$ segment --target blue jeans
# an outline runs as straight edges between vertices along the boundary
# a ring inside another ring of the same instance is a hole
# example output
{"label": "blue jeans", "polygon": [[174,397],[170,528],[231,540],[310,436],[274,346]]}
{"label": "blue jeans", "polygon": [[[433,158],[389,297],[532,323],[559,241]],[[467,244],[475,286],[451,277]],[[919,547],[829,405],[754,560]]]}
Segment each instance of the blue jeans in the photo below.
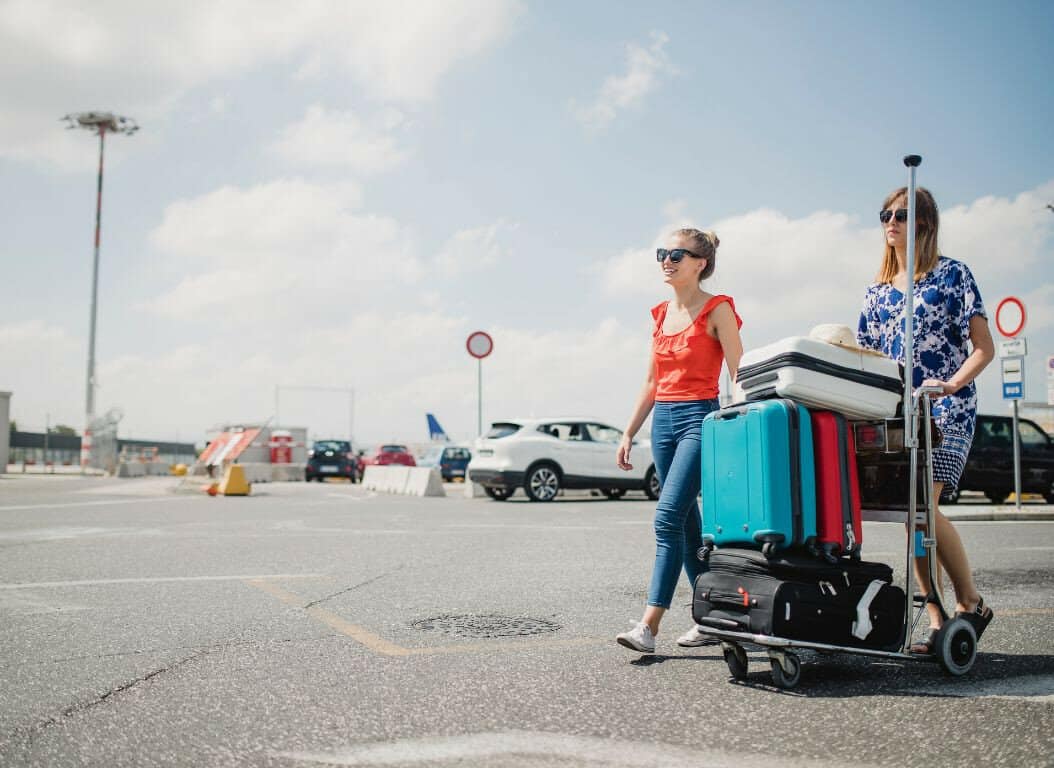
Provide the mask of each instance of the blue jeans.
{"label": "blue jeans", "polygon": [[652,451],[656,469],[662,488],[655,515],[656,558],[648,594],[648,605],[669,609],[682,567],[692,585],[705,567],[698,559],[696,554],[701,545],[701,518],[697,500],[701,487],[701,427],[704,416],[719,407],[718,399],[678,402],[655,402],[652,416]]}

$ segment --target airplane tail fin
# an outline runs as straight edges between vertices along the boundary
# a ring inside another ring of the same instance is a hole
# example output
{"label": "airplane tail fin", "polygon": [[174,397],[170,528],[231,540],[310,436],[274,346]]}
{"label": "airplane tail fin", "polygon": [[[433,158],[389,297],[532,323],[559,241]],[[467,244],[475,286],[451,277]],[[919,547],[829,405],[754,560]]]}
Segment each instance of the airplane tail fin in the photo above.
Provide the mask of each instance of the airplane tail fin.
{"label": "airplane tail fin", "polygon": [[450,442],[450,438],[441,426],[432,413],[426,413],[430,438],[433,441]]}

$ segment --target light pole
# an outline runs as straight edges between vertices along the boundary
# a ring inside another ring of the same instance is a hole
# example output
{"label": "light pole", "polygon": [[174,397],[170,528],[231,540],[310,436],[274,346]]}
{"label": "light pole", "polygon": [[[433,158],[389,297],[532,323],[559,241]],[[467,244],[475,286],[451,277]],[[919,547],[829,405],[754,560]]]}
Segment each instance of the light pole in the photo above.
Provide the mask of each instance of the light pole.
{"label": "light pole", "polygon": [[101,202],[102,198],[105,136],[107,132],[131,135],[140,128],[132,118],[115,115],[109,112],[81,112],[68,114],[61,119],[67,123],[67,129],[79,128],[96,132],[99,137],[99,157],[97,187],[97,201],[94,243],[89,337],[86,394],[86,419],[81,448],[81,466],[83,471],[89,463],[91,452],[92,423],[94,418],[95,370],[95,349],[100,236],[101,230]]}

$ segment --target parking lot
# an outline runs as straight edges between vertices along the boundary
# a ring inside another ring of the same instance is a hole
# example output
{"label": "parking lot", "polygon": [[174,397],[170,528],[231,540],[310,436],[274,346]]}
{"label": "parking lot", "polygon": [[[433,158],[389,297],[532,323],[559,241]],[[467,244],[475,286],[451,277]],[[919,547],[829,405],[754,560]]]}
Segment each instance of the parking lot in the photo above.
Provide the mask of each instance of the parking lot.
{"label": "parking lot", "polygon": [[[788,693],[772,687],[764,654],[751,653],[751,671],[745,683],[732,683],[718,648],[680,649],[671,640],[690,625],[688,586],[682,583],[654,657],[637,657],[611,638],[639,617],[652,562],[651,503],[637,492],[618,502],[576,493],[539,505],[520,495],[502,503],[453,495],[431,499],[378,495],[345,483],[261,485],[247,499],[171,493],[175,480],[8,476],[0,482],[0,765],[497,766],[1054,765],[1054,521],[965,521],[959,524],[983,594],[998,615],[983,639],[976,667],[966,678],[949,678],[934,664],[806,655],[801,687]],[[903,530],[896,524],[865,524],[864,556],[904,567]],[[991,507],[962,502],[980,517]]]}

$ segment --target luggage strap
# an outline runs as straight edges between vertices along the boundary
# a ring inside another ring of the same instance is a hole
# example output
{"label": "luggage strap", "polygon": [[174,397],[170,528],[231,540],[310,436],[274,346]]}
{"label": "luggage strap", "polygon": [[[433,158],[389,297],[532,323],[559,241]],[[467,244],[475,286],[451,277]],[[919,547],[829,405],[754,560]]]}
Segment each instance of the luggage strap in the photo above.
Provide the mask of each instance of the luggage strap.
{"label": "luggage strap", "polygon": [[870,618],[870,606],[872,602],[885,583],[879,580],[873,580],[869,585],[858,603],[856,607],[857,617],[852,626],[852,635],[858,639],[865,640],[872,630],[872,624]]}

